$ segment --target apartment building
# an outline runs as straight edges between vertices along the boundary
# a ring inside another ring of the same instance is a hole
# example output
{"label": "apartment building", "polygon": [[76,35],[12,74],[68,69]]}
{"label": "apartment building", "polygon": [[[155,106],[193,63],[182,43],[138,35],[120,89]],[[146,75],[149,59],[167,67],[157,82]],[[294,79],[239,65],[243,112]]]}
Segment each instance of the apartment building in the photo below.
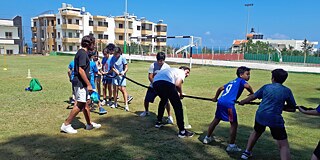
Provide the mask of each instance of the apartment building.
{"label": "apartment building", "polygon": [[21,16],[17,16],[12,19],[0,19],[0,54],[16,54],[23,53],[23,39],[22,34],[23,36],[22,29],[22,20]]}
{"label": "apartment building", "polygon": [[[93,34],[96,40],[98,50],[103,50],[103,45],[101,44],[114,43],[120,45],[124,45],[125,38],[128,45],[131,43],[138,43],[142,45],[149,45],[155,48],[167,45],[165,40],[158,41],[152,40],[140,43],[137,39],[130,39],[130,37],[153,36],[167,36],[167,25],[161,22],[156,23],[150,22],[145,19],[138,19],[137,16],[131,15],[127,15],[126,19],[124,15],[112,17],[97,15],[92,15],[88,12],[86,12],[84,7],[80,8],[76,8],[69,4],[62,3],[62,7],[58,9],[58,13],[54,14],[43,14],[31,19],[31,29],[33,33],[32,38],[33,46],[35,52],[43,53],[53,51],[77,51],[80,47],[81,38],[85,35]],[[52,24],[55,26],[50,26]]]}

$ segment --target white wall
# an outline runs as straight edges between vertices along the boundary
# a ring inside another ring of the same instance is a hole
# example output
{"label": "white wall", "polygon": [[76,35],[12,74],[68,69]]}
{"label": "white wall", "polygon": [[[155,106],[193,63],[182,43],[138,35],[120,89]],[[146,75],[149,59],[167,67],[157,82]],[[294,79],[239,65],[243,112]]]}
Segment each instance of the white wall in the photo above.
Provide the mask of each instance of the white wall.
{"label": "white wall", "polygon": [[0,38],[4,39],[6,38],[5,33],[6,32],[12,32],[12,39],[19,39],[18,34],[18,27],[10,26],[0,26]]}
{"label": "white wall", "polygon": [[1,47],[4,47],[4,49],[1,49],[1,54],[6,54],[6,50],[13,50],[13,54],[19,54],[19,46],[17,45],[13,45],[7,44],[9,45],[4,45],[0,44]]}
{"label": "white wall", "polygon": [[13,26],[13,21],[11,20],[0,20],[0,25]]}

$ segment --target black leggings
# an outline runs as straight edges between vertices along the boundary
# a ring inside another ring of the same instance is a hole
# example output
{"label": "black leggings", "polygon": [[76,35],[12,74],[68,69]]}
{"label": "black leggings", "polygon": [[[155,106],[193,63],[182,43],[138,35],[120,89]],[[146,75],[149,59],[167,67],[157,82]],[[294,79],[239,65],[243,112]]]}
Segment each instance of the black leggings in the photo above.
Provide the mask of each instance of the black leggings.
{"label": "black leggings", "polygon": [[184,130],[184,124],[183,111],[182,104],[175,85],[167,81],[160,80],[153,83],[153,87],[154,89],[157,93],[161,100],[160,101],[158,107],[158,115],[157,117],[158,121],[162,121],[163,115],[165,110],[165,106],[169,100],[173,107],[176,117],[177,124],[180,132]]}

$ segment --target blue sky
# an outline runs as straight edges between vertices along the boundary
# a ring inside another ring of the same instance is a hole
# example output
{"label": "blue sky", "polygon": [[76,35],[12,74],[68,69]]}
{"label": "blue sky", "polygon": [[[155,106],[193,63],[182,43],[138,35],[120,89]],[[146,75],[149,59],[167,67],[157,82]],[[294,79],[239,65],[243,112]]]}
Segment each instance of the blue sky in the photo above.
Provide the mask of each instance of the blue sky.
{"label": "blue sky", "polygon": [[[156,1],[152,0],[128,0],[128,12],[139,17],[145,17],[149,20],[155,22],[161,19],[164,23],[168,24],[168,36],[181,35],[190,35],[202,37],[202,44],[209,47],[229,47],[234,39],[243,39],[245,35],[248,10],[244,5],[250,3],[255,4],[249,10],[249,21],[248,30],[253,26],[257,32],[264,34],[264,38],[281,39],[307,39],[311,41],[320,41],[320,13],[319,9],[320,5],[320,0],[314,0],[303,1],[293,0],[201,0],[197,1],[193,0],[160,0]],[[93,15],[119,15],[124,13],[124,0],[32,0],[28,1],[24,0],[1,1],[0,12],[0,18],[11,18],[17,15],[21,15],[23,20],[25,39],[27,43],[31,43],[31,39],[30,18],[48,10],[52,10],[56,13],[63,2],[71,4],[75,7],[79,8],[83,6]],[[185,44],[189,42],[184,40],[167,40],[171,44]]]}

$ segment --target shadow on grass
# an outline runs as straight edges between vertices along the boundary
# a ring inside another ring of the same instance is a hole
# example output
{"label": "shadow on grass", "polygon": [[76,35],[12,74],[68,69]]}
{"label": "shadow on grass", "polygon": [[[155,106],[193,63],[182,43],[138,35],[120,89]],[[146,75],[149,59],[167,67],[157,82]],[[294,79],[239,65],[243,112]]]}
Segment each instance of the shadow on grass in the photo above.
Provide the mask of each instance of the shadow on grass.
{"label": "shadow on grass", "polygon": [[[208,145],[204,145],[199,141],[205,135],[196,135],[193,138],[181,139],[177,137],[177,125],[167,125],[160,129],[154,128],[155,113],[143,118],[139,117],[135,114],[127,114],[123,113],[116,117],[108,116],[101,117],[97,122],[103,124],[102,128],[89,131],[84,130],[84,125],[77,117],[71,124],[78,129],[78,135],[59,134],[57,129],[57,135],[37,134],[13,137],[5,142],[0,142],[0,157],[4,157],[7,159],[140,159],[226,159],[239,159],[241,153],[227,155],[224,150],[227,144],[229,133],[229,127],[218,126],[215,135],[220,141],[214,142]],[[273,141],[269,132],[266,132],[260,139],[256,145],[254,151],[255,159],[279,159],[278,149]],[[239,125],[237,144],[242,148],[246,145],[247,139],[253,128]],[[309,149],[301,148],[301,150],[290,150],[295,155],[299,155],[299,153],[305,152]]]}
{"label": "shadow on grass", "polygon": [[[320,98],[306,98],[306,100],[312,103],[320,104]],[[314,108],[316,107],[311,107]],[[307,105],[306,107],[308,107]]]}

